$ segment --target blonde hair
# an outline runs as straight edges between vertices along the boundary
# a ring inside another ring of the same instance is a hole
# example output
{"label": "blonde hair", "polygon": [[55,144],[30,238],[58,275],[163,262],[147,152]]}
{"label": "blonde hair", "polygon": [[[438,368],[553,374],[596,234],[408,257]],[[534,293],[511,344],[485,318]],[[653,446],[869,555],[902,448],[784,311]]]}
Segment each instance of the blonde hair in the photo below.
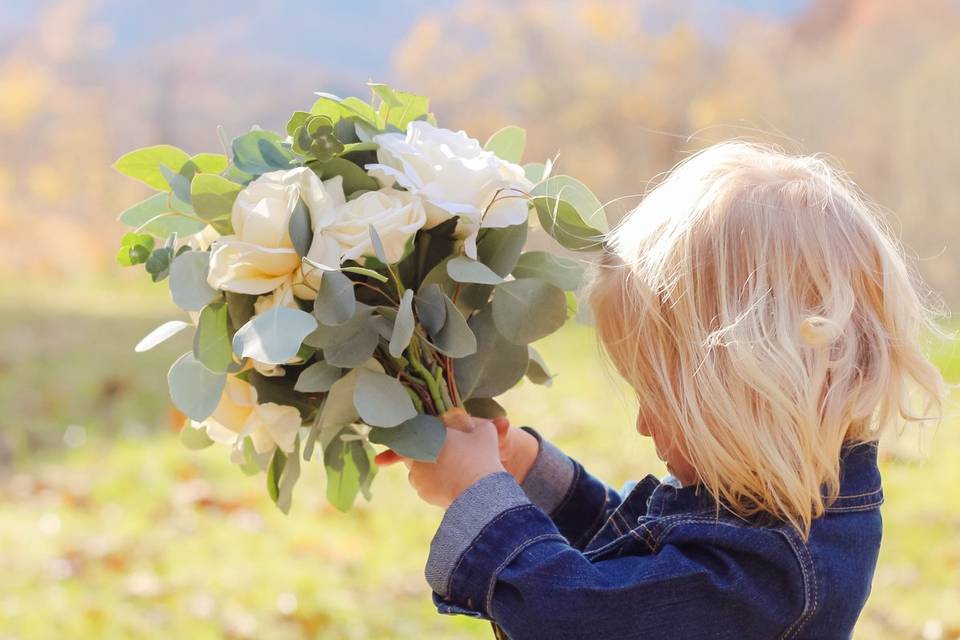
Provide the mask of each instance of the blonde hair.
{"label": "blonde hair", "polygon": [[[807,535],[812,522],[839,493],[839,458],[843,444],[875,441],[883,428],[900,418],[910,421],[939,420],[945,389],[943,378],[920,350],[921,331],[937,328],[893,238],[855,185],[818,156],[792,156],[758,145],[730,141],[707,148],[679,164],[606,238],[603,259],[594,271],[587,293],[603,348],[611,361],[637,392],[640,415],[661,425],[698,473],[701,484],[739,516],[767,511]],[[920,405],[911,402],[911,391],[919,391]]]}

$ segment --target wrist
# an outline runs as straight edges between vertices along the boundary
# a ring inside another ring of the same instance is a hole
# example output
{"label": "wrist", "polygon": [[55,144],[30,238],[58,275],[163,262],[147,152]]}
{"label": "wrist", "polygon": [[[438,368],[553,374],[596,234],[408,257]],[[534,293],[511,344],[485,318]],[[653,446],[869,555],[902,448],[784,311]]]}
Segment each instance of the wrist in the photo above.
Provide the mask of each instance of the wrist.
{"label": "wrist", "polygon": [[513,475],[518,484],[523,482],[539,454],[540,444],[536,437],[521,428],[512,428],[507,432],[509,457],[503,461],[504,469]]}

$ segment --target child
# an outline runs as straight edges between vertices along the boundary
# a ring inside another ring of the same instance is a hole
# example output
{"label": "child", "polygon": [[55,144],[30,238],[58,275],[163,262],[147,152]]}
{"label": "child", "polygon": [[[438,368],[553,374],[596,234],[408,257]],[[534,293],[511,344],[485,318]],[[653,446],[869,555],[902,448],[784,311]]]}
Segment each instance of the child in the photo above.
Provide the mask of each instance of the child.
{"label": "child", "polygon": [[[444,450],[436,463],[408,462],[411,482],[425,500],[448,508],[431,545],[425,573],[439,611],[494,619],[512,639],[801,638],[849,638],[869,592],[880,543],[882,492],[876,458],[879,431],[899,418],[918,421],[938,417],[945,384],[922,353],[918,342],[929,318],[897,247],[855,187],[818,157],[795,157],[745,143],[724,143],[704,150],[679,165],[610,235],[587,292],[601,343],[615,367],[637,392],[639,433],[652,438],[671,475],[662,482],[648,475],[622,497],[532,430],[477,420],[465,426],[453,420]],[[916,408],[909,399],[911,390],[923,401]]]}

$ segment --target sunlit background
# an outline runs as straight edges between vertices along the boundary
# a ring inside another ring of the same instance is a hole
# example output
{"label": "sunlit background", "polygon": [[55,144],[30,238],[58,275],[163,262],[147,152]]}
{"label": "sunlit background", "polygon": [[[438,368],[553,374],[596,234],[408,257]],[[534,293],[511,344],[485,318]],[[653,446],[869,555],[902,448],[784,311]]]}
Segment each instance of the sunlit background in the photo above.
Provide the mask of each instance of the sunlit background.
{"label": "sunlit background", "polygon": [[[960,306],[960,125],[960,3],[953,0],[688,0],[648,0],[264,2],[200,0],[187,3],[3,0],[0,14],[0,638],[486,638],[491,634],[485,623],[435,615],[421,568],[441,513],[414,500],[402,469],[389,469],[376,479],[373,500],[344,515],[324,505],[322,467],[313,464],[298,487],[292,514],[283,517],[270,504],[260,478],[247,478],[228,464],[223,448],[189,453],[178,444],[165,386],[165,368],[188,344],[175,340],[148,354],[133,354],[135,342],[161,320],[179,317],[163,286],[115,265],[119,211],[148,193],[108,167],[119,155],[137,146],[168,142],[192,152],[221,151],[215,127],[237,136],[253,124],[280,131],[291,111],[308,107],[316,90],[365,96],[369,78],[429,96],[441,125],[466,129],[481,140],[506,123],[528,128],[527,161],[558,156],[563,171],[580,177],[608,202],[611,219],[635,205],[650,181],[694,149],[731,137],[771,141],[790,151],[825,152],[880,203],[941,305]],[[857,638],[960,638],[960,421],[955,412],[934,432],[909,431],[884,443],[885,539],[872,596],[857,631]],[[662,470],[651,448],[633,432],[631,403],[599,361],[590,329],[575,325],[537,346],[560,375],[551,389],[522,385],[504,399],[515,423],[531,423],[613,485]],[[952,381],[960,381],[960,351],[932,342],[933,355]]]}

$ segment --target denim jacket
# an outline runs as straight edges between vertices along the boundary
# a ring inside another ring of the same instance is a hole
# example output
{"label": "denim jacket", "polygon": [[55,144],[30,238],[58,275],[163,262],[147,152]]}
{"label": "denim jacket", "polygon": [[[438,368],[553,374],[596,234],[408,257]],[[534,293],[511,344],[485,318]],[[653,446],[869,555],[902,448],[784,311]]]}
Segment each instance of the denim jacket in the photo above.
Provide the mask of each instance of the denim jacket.
{"label": "denim jacket", "polygon": [[813,525],[807,541],[788,524],[761,517],[742,519],[721,508],[704,489],[677,486],[648,476],[620,494],[600,481],[529,427],[523,427],[540,440],[540,453],[521,487],[506,471],[480,478],[449,506],[433,539],[425,571],[438,612],[492,619],[514,640],[615,639],[849,638],[869,592],[880,544],[882,492],[875,443],[846,447],[841,457],[841,495]]}

